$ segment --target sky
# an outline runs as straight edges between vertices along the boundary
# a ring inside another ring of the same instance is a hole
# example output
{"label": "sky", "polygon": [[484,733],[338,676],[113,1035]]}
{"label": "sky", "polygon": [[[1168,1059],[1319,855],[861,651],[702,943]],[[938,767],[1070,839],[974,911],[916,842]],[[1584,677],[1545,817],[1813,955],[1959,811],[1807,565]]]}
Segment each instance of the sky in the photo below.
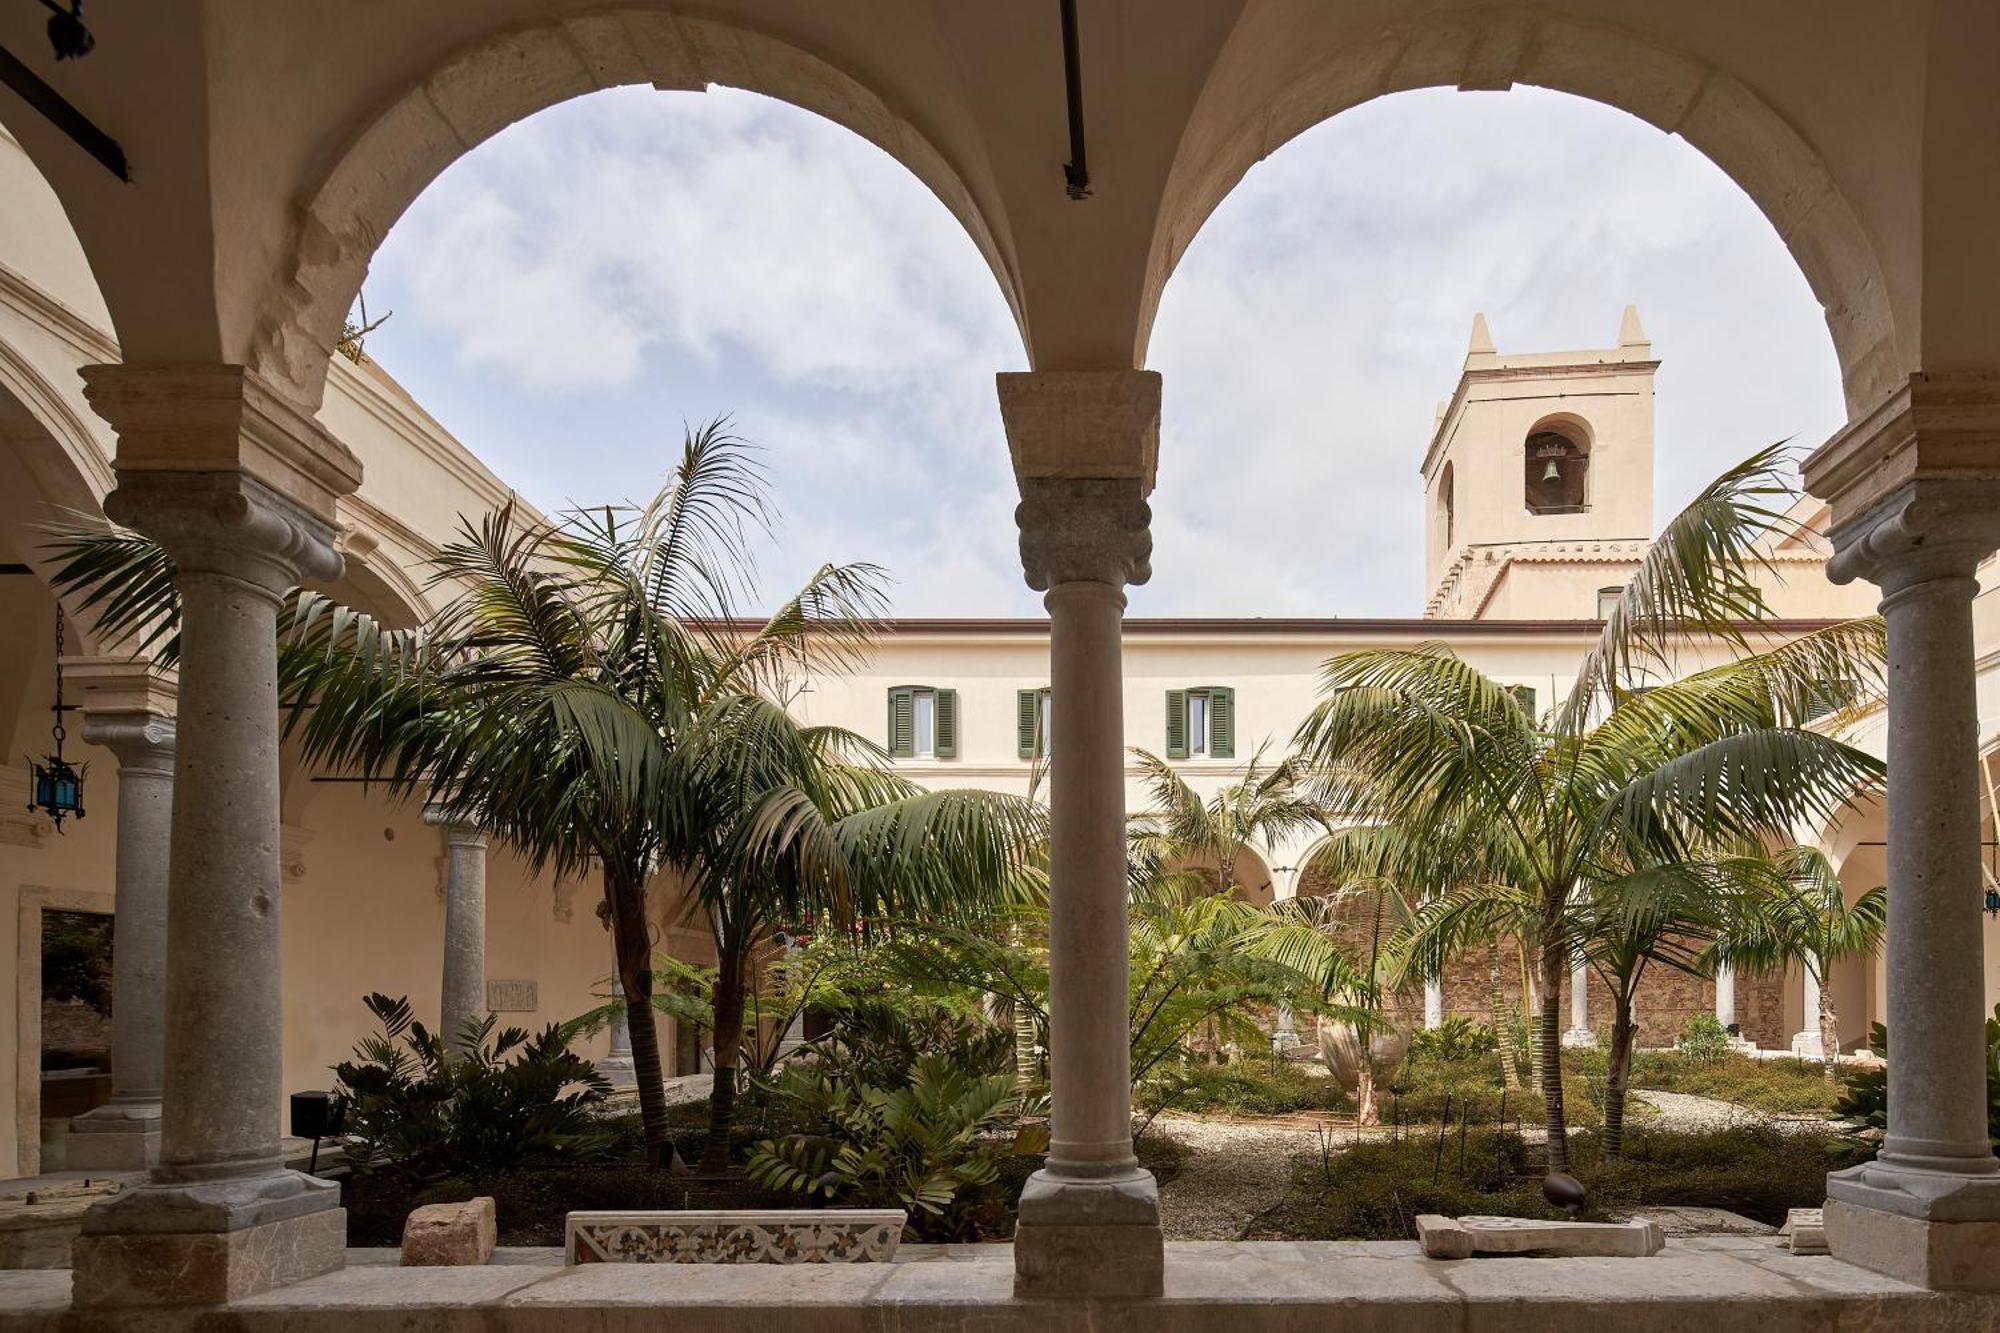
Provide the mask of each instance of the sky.
{"label": "sky", "polygon": [[[843,128],[787,105],[740,91],[666,92],[640,88],[604,92],[548,110],[499,134],[455,164],[420,197],[383,243],[365,289],[371,317],[393,311],[366,346],[436,417],[513,487],[542,508],[649,498],[662,484],[685,429],[724,415],[762,450],[781,524],[759,560],[766,604],[777,602],[825,561],[867,560],[888,568],[898,615],[1039,615],[1020,574],[1012,514],[1015,497],[992,376],[1027,365],[996,281],[954,218],[901,164]],[[1656,526],[1727,465],[1779,438],[1815,446],[1844,420],[1836,359],[1818,305],[1775,232],[1747,196],[1692,147],[1618,111],[1558,93],[1413,91],[1363,105],[1307,132],[1251,170],[1198,234],[1165,290],[1148,357],[1165,384],[1152,582],[1130,591],[1130,615],[1407,616],[1423,611],[1421,464],[1437,403],[1453,391],[1475,311],[1485,311],[1502,353],[1612,346],[1624,304],[1637,303],[1657,356]]]}

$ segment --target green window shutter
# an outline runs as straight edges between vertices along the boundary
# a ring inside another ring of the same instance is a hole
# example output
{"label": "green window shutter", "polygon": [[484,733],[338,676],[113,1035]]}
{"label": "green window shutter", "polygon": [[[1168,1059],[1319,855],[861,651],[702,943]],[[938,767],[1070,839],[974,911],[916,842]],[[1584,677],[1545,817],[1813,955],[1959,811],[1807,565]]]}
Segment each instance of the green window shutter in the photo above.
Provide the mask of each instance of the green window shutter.
{"label": "green window shutter", "polygon": [[955,690],[940,689],[935,691],[934,736],[935,756],[939,758],[954,758],[957,753],[957,696]]}
{"label": "green window shutter", "polygon": [[1234,707],[1233,688],[1211,686],[1206,689],[1210,724],[1209,757],[1223,759],[1234,758]]}
{"label": "green window shutter", "polygon": [[914,690],[908,687],[890,689],[888,696],[888,748],[891,757],[906,758],[914,757]]}
{"label": "green window shutter", "polygon": [[1031,760],[1037,757],[1039,737],[1040,709],[1039,703],[1040,691],[1028,689],[1017,691],[1017,755],[1024,760]]}
{"label": "green window shutter", "polygon": [[1166,696],[1166,733],[1167,755],[1168,759],[1184,759],[1188,757],[1187,714],[1187,690],[1170,690]]}
{"label": "green window shutter", "polygon": [[1532,721],[1538,717],[1537,706],[1537,692],[1534,687],[1518,685],[1505,687],[1507,691]]}

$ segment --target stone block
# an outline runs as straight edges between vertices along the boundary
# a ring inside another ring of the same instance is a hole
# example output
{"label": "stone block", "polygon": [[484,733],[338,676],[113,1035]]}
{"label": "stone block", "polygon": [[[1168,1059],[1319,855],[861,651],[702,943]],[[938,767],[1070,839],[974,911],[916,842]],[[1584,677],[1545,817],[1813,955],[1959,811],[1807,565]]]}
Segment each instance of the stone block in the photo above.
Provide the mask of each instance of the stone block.
{"label": "stone block", "polygon": [[608,1263],[709,1264],[810,1264],[886,1262],[894,1257],[908,1215],[901,1210],[815,1209],[811,1210],[666,1210],[570,1212],[565,1221],[565,1255],[568,1265]]}
{"label": "stone block", "polygon": [[1935,1291],[2000,1292],[2000,1221],[1942,1221],[1922,1219],[1829,1198],[1823,1210],[1824,1236],[1833,1257]]}
{"label": "stone block", "polygon": [[337,1206],[227,1231],[187,1232],[140,1231],[95,1233],[87,1228],[74,1245],[73,1304],[78,1307],[180,1306],[222,1304],[341,1268],[346,1244],[346,1211]]}
{"label": "stone block", "polygon": [[1478,1254],[1565,1257],[1648,1257],[1658,1254],[1665,1244],[1660,1225],[1646,1218],[1620,1223],[1572,1222],[1489,1216],[1470,1216],[1454,1219],[1422,1214],[1416,1221],[1426,1257],[1444,1259],[1466,1258]]}
{"label": "stone block", "polygon": [[489,1261],[497,1245],[497,1222],[494,1198],[482,1195],[469,1201],[426,1205],[414,1209],[406,1219],[401,1248],[403,1266],[460,1266],[483,1265]]}
{"label": "stone block", "polygon": [[1164,1292],[1164,1235],[1159,1225],[1093,1225],[1019,1224],[1014,1241],[1015,1297],[1158,1297]]}
{"label": "stone block", "polygon": [[1788,1211],[1786,1220],[1778,1234],[1785,1239],[1791,1253],[1802,1255],[1823,1255],[1829,1253],[1822,1208],[1795,1208]]}

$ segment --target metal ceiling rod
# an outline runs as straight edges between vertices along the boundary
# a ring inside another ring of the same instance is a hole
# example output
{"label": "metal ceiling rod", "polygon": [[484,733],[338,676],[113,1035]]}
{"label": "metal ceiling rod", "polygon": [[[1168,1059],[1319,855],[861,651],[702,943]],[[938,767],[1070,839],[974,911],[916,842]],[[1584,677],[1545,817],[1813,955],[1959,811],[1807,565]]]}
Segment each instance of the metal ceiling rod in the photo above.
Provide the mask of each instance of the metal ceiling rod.
{"label": "metal ceiling rod", "polygon": [[1082,101],[1082,82],[1077,23],[1076,0],[1060,0],[1071,158],[1064,166],[1067,193],[1072,200],[1087,199],[1091,192],[1087,163]]}
{"label": "metal ceiling rod", "polygon": [[120,146],[59,93],[4,47],[0,47],[0,83],[12,88],[26,102],[120,180],[129,182],[131,178],[126,158]]}

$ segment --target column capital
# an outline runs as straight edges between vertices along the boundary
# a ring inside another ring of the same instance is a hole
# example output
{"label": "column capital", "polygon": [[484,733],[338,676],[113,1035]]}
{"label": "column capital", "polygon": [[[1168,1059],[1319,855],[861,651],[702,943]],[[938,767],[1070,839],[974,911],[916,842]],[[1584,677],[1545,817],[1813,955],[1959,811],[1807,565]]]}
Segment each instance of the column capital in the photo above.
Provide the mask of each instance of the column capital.
{"label": "column capital", "polygon": [[169,772],[175,739],[176,676],[143,659],[80,656],[63,658],[62,667],[67,681],[81,688],[85,740],[112,750],[125,770],[149,767]]}
{"label": "column capital", "polygon": [[440,804],[427,803],[423,810],[422,818],[426,824],[444,829],[449,845],[485,848],[488,840],[486,832],[475,823],[467,820],[459,814]]}
{"label": "column capital", "polygon": [[1031,479],[1137,479],[1141,499],[1152,491],[1155,479],[1160,421],[1161,377],[1157,372],[1133,370],[1004,372],[996,376],[1001,412],[1017,477],[1025,484]]}
{"label": "column capital", "polygon": [[1109,479],[1024,478],[1020,483],[1023,498],[1016,510],[1021,555],[1029,587],[1042,592],[1066,583],[1085,582],[1119,587],[1146,583],[1151,573],[1150,511],[1139,478]]}
{"label": "column capital", "polygon": [[1831,535],[1835,549],[1826,569],[1835,584],[1862,579],[1880,586],[1888,596],[1920,584],[1945,579],[1971,579],[1978,564],[2000,546],[2000,478],[1956,479],[1918,477],[1905,482],[1864,513],[1836,523]]}
{"label": "column capital", "polygon": [[87,400],[120,436],[116,464],[122,487],[138,474],[244,474],[328,527],[334,526],[336,500],[357,490],[363,473],[359,460],[308,411],[293,403],[247,367],[222,363],[96,364],[82,368]]}
{"label": "column capital", "polygon": [[259,588],[275,599],[307,577],[333,579],[345,566],[335,545],[335,526],[245,472],[125,471],[121,465],[119,485],[104,501],[105,512],[116,522],[153,536],[173,559],[181,574],[223,574]]}
{"label": "column capital", "polygon": [[1973,566],[2000,543],[2000,523],[1990,518],[2000,495],[2000,375],[1963,373],[1911,376],[1864,415],[1857,417],[1803,462],[1806,490],[1831,504],[1834,553],[1827,572],[1836,583],[1862,578],[1889,587],[1971,572]]}

